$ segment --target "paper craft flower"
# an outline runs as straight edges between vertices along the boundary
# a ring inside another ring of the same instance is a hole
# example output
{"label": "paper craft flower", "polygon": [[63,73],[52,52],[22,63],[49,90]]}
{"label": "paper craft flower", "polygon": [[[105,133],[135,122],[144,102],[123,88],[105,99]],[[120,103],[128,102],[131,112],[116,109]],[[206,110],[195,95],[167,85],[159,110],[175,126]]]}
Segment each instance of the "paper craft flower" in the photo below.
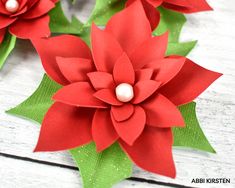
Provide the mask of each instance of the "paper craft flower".
{"label": "paper craft flower", "polygon": [[5,34],[7,30],[12,34],[20,38],[25,39],[29,39],[37,37],[47,37],[50,35],[49,22],[49,17],[47,13],[54,7],[57,0],[0,0],[0,43],[2,42]]}
{"label": "paper craft flower", "polygon": [[55,81],[63,86],[53,97],[54,103],[46,114],[42,124],[40,135],[35,151],[50,151],[65,150],[81,146],[94,140],[99,152],[111,146],[114,142],[118,142],[129,157],[139,166],[148,171],[171,177],[176,176],[172,152],[173,137],[171,127],[175,126],[184,127],[184,121],[177,107],[178,106],[192,101],[208,87],[212,82],[218,78],[221,74],[207,70],[184,57],[176,56],[165,57],[168,39],[168,33],[152,38],[150,25],[141,3],[137,1],[111,18],[104,31],[93,25],[91,29],[91,41],[92,51],[79,37],[65,35],[44,39],[34,39],[33,43],[42,60],[43,65],[48,75]]}
{"label": "paper craft flower", "polygon": [[[156,7],[158,7],[161,5],[166,8],[169,9],[179,12],[184,13],[193,13],[203,11],[212,10],[212,9],[206,1],[207,0],[139,0],[141,1],[143,5],[147,16],[151,24],[152,29],[155,29],[158,24],[160,20],[160,14],[157,10],[156,12]],[[138,0],[129,0],[126,2],[126,6],[128,6]]]}

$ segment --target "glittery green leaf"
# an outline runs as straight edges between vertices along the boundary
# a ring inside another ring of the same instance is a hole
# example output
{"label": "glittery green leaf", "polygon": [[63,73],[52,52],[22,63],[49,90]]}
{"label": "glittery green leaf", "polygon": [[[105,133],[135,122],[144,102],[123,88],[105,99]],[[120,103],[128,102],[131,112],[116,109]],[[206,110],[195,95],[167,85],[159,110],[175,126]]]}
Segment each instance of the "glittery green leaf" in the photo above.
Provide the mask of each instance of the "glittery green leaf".
{"label": "glittery green leaf", "polygon": [[193,102],[179,107],[179,111],[180,110],[185,122],[186,126],[187,127],[181,128],[175,128],[173,129],[174,139],[174,146],[185,147],[187,147],[205,151],[213,153],[215,153],[215,151],[208,141],[201,128],[200,127],[199,123],[196,116],[196,104],[197,103]]}
{"label": "glittery green leaf", "polygon": [[56,5],[56,7],[50,11],[49,16],[50,14],[50,29],[52,33],[58,33],[75,34],[79,34],[82,27],[83,27],[83,23],[79,21],[76,17],[72,17],[72,21],[70,22],[66,17],[63,12],[60,1]]}
{"label": "glittery green leaf", "polygon": [[10,54],[14,48],[15,46],[16,41],[16,37],[12,35],[8,34],[6,34],[6,35],[3,42],[0,45],[0,69],[2,68],[7,58]]}
{"label": "glittery green leaf", "polygon": [[71,150],[71,153],[77,164],[80,170],[81,175],[83,179],[83,184],[84,188],[109,188],[120,181],[131,176],[132,172],[132,163],[125,154],[117,143],[100,153],[96,153],[96,148],[94,143]]}

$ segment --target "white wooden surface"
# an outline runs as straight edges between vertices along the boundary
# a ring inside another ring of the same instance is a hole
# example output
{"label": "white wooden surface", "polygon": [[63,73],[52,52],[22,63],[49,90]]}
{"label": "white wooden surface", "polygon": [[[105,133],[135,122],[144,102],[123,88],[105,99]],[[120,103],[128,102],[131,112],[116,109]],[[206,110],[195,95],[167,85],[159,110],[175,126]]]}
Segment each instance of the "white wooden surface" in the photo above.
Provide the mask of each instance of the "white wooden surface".
{"label": "white wooden surface", "polygon": [[[188,22],[183,30],[182,37],[182,41],[194,39],[199,40],[197,47],[193,50],[189,57],[199,64],[210,69],[224,73],[224,76],[209,88],[197,101],[197,109],[199,120],[204,131],[211,143],[217,151],[216,155],[190,150],[174,149],[174,156],[177,168],[177,177],[175,180],[144,172],[135,166],[133,176],[151,180],[195,187],[235,187],[235,106],[235,44],[235,6],[233,0],[209,0],[215,11],[211,12],[201,13],[187,16]],[[39,131],[39,126],[29,121],[5,114],[4,111],[18,104],[27,98],[37,87],[41,80],[43,74],[43,70],[39,59],[29,43],[25,41],[18,41],[16,49],[8,60],[6,65],[0,73],[0,184],[0,188],[13,188],[18,187],[23,188],[40,187],[55,188],[53,187],[69,188],[82,187],[79,175],[76,171],[69,168],[76,166],[67,152],[53,153],[33,153],[32,151],[36,143]],[[71,12],[75,12],[84,21],[87,17],[94,4],[95,0],[79,0],[80,6],[73,7]],[[191,184],[192,178],[223,178],[231,178],[231,184]],[[162,187],[159,185],[126,180],[114,187],[126,188],[133,187],[138,188],[151,187]],[[2,154],[13,156],[25,157],[31,160],[45,161],[68,166],[68,168],[64,168],[42,164],[36,162],[8,157]],[[66,10],[68,8],[67,4],[63,3]],[[67,11],[68,16],[71,14]]]}

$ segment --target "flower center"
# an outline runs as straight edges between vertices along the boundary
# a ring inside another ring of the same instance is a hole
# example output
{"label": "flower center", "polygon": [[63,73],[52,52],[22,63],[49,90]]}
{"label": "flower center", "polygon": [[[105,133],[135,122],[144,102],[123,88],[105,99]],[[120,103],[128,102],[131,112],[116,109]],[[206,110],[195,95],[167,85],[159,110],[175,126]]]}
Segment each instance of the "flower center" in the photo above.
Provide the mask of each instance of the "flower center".
{"label": "flower center", "polygon": [[122,102],[128,102],[132,100],[134,96],[134,93],[133,88],[130,84],[126,83],[122,83],[118,85],[115,90],[117,99]]}
{"label": "flower center", "polygon": [[19,8],[19,4],[17,0],[7,0],[5,4],[5,7],[8,12],[15,13]]}

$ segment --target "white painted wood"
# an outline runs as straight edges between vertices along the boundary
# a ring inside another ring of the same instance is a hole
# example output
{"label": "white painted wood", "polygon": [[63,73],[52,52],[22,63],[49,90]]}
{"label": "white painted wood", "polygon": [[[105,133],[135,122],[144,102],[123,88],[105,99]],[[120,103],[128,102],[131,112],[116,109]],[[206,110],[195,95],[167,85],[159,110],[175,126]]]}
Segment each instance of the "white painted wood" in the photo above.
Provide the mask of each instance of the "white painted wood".
{"label": "white painted wood", "polygon": [[[216,155],[209,154],[201,152],[175,149],[174,153],[177,169],[177,178],[174,180],[145,172],[136,167],[132,176],[161,181],[169,182],[198,187],[235,187],[235,151],[234,147],[235,141],[235,94],[233,90],[235,89],[235,68],[234,64],[235,60],[234,54],[235,50],[235,21],[233,18],[235,15],[235,9],[234,2],[230,0],[225,1],[221,0],[214,1],[209,1],[216,11],[201,13],[187,16],[188,22],[183,30],[182,37],[182,41],[194,39],[200,40],[198,44],[189,57],[199,64],[210,69],[223,72],[224,76],[209,88],[197,101],[198,106],[197,109],[199,120],[204,131],[210,141],[217,151]],[[4,111],[18,104],[28,97],[37,87],[42,77],[43,71],[40,61],[29,43],[24,41],[18,41],[17,46],[4,68],[0,73],[0,153],[5,153],[64,164],[72,166],[76,166],[67,152],[53,153],[32,153],[34,147],[36,143],[39,130],[39,126],[31,122],[5,114]],[[81,187],[77,174],[71,170],[63,169],[0,157],[0,187],[3,185],[8,188],[15,187],[14,185],[22,185],[19,187],[31,187],[39,184],[43,187]],[[229,185],[191,185],[191,179],[196,178],[213,178],[222,177],[231,178],[232,183]],[[83,21],[87,18],[95,0],[84,1],[78,0],[83,4],[76,8],[77,14]],[[133,182],[126,181],[121,184],[124,187],[131,187],[132,184],[138,187],[142,186],[149,187],[152,185],[133,184]],[[58,178],[51,174],[55,171],[59,173]],[[76,12],[74,7],[71,12]],[[24,176],[22,169],[26,171]]]}

